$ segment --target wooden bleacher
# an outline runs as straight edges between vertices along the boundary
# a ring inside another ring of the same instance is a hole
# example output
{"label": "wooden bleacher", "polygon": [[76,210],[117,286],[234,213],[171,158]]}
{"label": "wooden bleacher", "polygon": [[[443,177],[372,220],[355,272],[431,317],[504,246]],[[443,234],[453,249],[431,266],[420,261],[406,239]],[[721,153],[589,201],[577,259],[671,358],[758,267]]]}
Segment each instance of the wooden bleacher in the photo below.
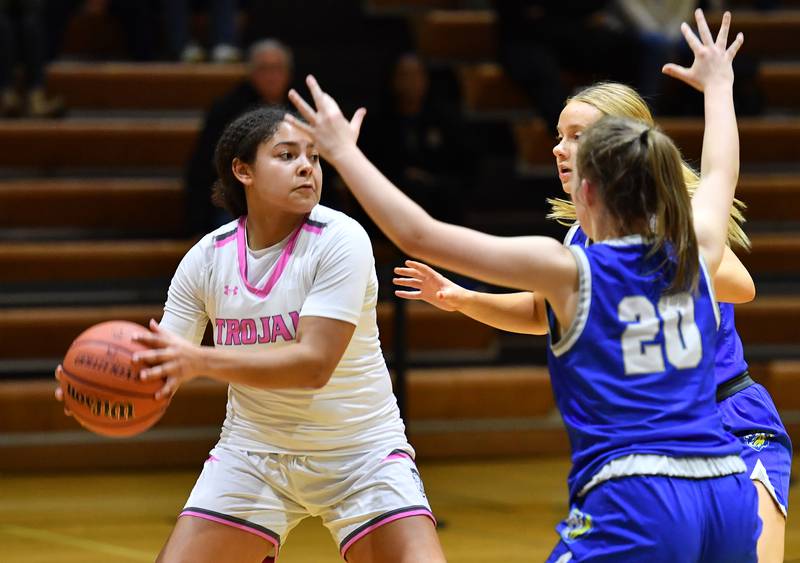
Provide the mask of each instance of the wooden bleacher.
{"label": "wooden bleacher", "polygon": [[246,77],[246,67],[242,64],[195,65],[178,63],[137,64],[120,62],[100,63],[55,62],[47,71],[47,87],[50,92],[63,98],[68,107],[75,109],[105,110],[130,109],[158,110],[162,109],[201,110],[208,108],[215,99],[226,93]]}
{"label": "wooden bleacher", "polygon": [[0,282],[50,282],[55,284],[68,281],[105,280],[160,278],[171,278],[181,259],[191,246],[191,242],[179,240],[126,240],[122,241],[89,241],[21,242],[0,243],[0,264],[4,265],[0,273]]}
{"label": "wooden bleacher", "polygon": [[[747,164],[775,164],[800,162],[800,117],[786,118],[755,118],[747,117],[738,119],[740,138],[740,150]],[[553,139],[540,119],[534,118],[526,121],[519,121],[514,125],[520,160],[529,165],[552,165],[553,158],[552,151]],[[681,150],[685,158],[699,163],[702,145],[703,121],[695,118],[661,118],[659,124]]]}
{"label": "wooden bleacher", "polygon": [[[0,121],[0,285],[12,296],[0,305],[0,375],[9,379],[0,385],[0,470],[194,466],[217,436],[225,401],[225,386],[200,380],[183,388],[156,429],[130,440],[104,440],[80,429],[52,398],[53,383],[49,372],[77,334],[92,324],[108,319],[126,319],[141,323],[160,316],[165,285],[191,241],[182,238],[185,213],[180,174],[201,124],[200,111],[243,77],[243,65],[204,65],[56,62],[47,69],[48,90],[63,97],[73,113],[62,121]],[[754,251],[741,257],[758,282],[759,295],[753,303],[737,307],[737,323],[748,353],[756,360],[751,371],[773,394],[793,437],[799,440],[800,380],[800,292],[796,289],[800,276],[800,99],[795,95],[800,85],[800,0],[784,0],[782,10],[771,12],[735,11],[735,31],[746,32],[745,52],[764,57],[758,77],[771,116],[740,119],[743,170],[737,195],[746,202]],[[479,323],[414,302],[408,308],[410,358],[434,363],[444,357],[449,365],[409,371],[407,423],[413,443],[422,457],[452,457],[565,453],[568,444],[554,408],[545,368],[492,365],[452,367],[454,361],[489,363],[502,357],[505,337]],[[498,65],[496,29],[491,11],[474,9],[470,0],[369,0],[370,12],[399,14],[415,25],[418,49],[431,60],[454,69],[463,93],[465,114],[477,122],[498,122],[514,131],[519,169],[552,184],[552,136],[535,116],[535,107]],[[52,305],[46,300],[35,304],[36,292],[86,286],[86,292],[155,282],[158,297],[125,303],[83,297],[80,303]],[[660,122],[688,157],[697,160],[702,136],[702,120],[674,117]],[[378,313],[383,348],[391,355],[394,338],[393,304],[381,303]],[[16,379],[15,365],[39,365],[41,379]],[[520,340],[540,351],[542,337],[526,337]],[[503,217],[530,216],[524,205]],[[14,292],[27,294],[21,305],[13,302]],[[381,261],[388,255],[382,247],[375,247]],[[781,290],[770,290],[778,279]]]}
{"label": "wooden bleacher", "polygon": [[792,173],[772,173],[770,174],[744,174],[740,176],[739,183],[737,187],[737,197],[746,202],[747,208],[746,214],[749,221],[780,222],[798,221],[800,206],[800,174]]}
{"label": "wooden bleacher", "polygon": [[[53,381],[36,381],[0,385],[0,471],[161,468],[192,467],[204,458],[218,436],[225,411],[226,385],[196,379],[182,387],[162,419],[154,428],[136,438],[119,440],[97,437],[81,429],[75,420],[65,417],[53,398]],[[537,453],[566,454],[568,447],[564,431],[555,414],[546,370],[541,367],[414,369],[408,374],[409,433],[418,455],[425,458],[472,458],[479,452],[481,457],[518,456]]]}
{"label": "wooden bleacher", "polygon": [[[73,339],[91,325],[112,319],[126,320],[145,325],[151,318],[160,319],[163,310],[161,304],[137,304],[137,305],[81,307],[46,307],[0,308],[0,358],[30,359],[35,358],[57,359],[63,356]],[[455,354],[461,351],[469,351],[476,355],[480,352],[487,360],[496,353],[496,331],[484,325],[460,315],[450,314],[420,303],[410,303],[407,310],[409,324],[414,328],[407,333],[407,344],[411,354],[417,351],[437,351],[448,354]],[[391,353],[393,341],[393,328],[392,324],[394,308],[390,302],[382,302],[378,304],[377,315],[382,345],[387,352]]]}
{"label": "wooden bleacher", "polygon": [[[58,283],[62,282],[98,279],[114,280],[129,278],[170,278],[181,259],[191,246],[192,241],[167,239],[160,240],[9,242],[0,242],[0,283],[8,283],[29,281]],[[752,251],[741,257],[754,276],[777,274],[800,274],[800,235],[759,233],[752,237]]]}
{"label": "wooden bleacher", "polygon": [[176,235],[182,231],[185,221],[184,196],[180,180],[175,177],[153,178],[36,178],[6,180],[0,183],[0,224],[3,228],[54,229],[70,228],[88,232],[95,230],[105,231],[114,230],[142,235]]}
{"label": "wooden bleacher", "polygon": [[[491,10],[430,10],[420,18],[417,29],[420,50],[425,56],[435,60],[477,61],[497,60],[497,40],[496,17]],[[800,44],[796,40],[797,29],[800,25],[800,11],[795,9],[763,12],[736,10],[731,35],[740,32],[745,34],[748,53],[755,56],[785,59],[797,58],[800,54]],[[713,14],[708,18],[711,26],[718,27],[721,16]]]}
{"label": "wooden bleacher", "polygon": [[[135,438],[119,440],[98,437],[80,429],[76,421],[65,416],[52,399],[53,382],[35,381],[0,385],[0,472],[53,470],[116,469],[193,467],[202,460],[217,438],[224,413],[227,387],[214,381],[196,380],[183,386],[160,422],[151,430]],[[474,458],[478,451],[481,457],[565,454],[569,452],[566,435],[556,413],[546,369],[527,367],[412,369],[408,376],[408,431],[418,455],[425,459]],[[779,409],[784,412],[800,410],[800,361],[774,361],[753,367],[753,375],[771,392]],[[793,440],[800,438],[800,424],[795,417],[784,421]]]}
{"label": "wooden bleacher", "polygon": [[[173,119],[84,119],[54,124],[41,121],[0,124],[0,168],[74,169],[120,167],[124,168],[147,167],[151,169],[176,169],[186,162],[199,128],[198,120],[189,118]],[[800,160],[800,118],[780,119],[742,118],[739,122],[742,151],[750,162],[759,164]],[[539,118],[516,122],[514,129],[522,161],[534,165],[551,165],[553,138]],[[699,159],[702,136],[702,121],[695,118],[665,118],[659,122],[688,158]]]}
{"label": "wooden bleacher", "polygon": [[94,167],[104,169],[115,167],[132,169],[146,167],[153,169],[166,168],[177,170],[185,164],[201,123],[198,118],[88,118],[76,119],[60,121],[36,120],[4,121],[0,124],[0,168],[24,168],[48,171],[65,171]]}
{"label": "wooden bleacher", "polygon": [[[459,74],[463,92],[465,110],[472,112],[503,112],[512,113],[531,109],[531,102],[519,86],[506,74],[501,65],[495,62],[479,62],[459,65]],[[760,65],[758,79],[759,85],[764,91],[767,105],[771,107],[797,110],[800,106],[800,99],[796,94],[800,86],[800,63],[767,62]]]}

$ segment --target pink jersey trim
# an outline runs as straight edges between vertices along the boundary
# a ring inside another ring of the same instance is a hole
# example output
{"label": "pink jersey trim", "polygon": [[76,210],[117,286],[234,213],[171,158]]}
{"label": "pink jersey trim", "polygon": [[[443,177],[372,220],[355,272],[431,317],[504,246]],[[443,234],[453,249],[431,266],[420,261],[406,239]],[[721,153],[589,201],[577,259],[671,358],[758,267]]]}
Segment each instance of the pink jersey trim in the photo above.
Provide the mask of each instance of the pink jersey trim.
{"label": "pink jersey trim", "polygon": [[302,227],[303,230],[313,233],[318,235],[322,233],[322,228],[317,226],[312,225],[305,223]]}
{"label": "pink jersey trim", "polygon": [[396,452],[387,456],[383,461],[385,461],[393,459],[408,459],[412,461],[413,461],[413,458],[408,454],[404,452]]}
{"label": "pink jersey trim", "polygon": [[343,558],[345,558],[346,553],[351,546],[357,541],[376,529],[384,525],[397,520],[409,517],[422,515],[430,518],[436,526],[436,519],[430,511],[421,509],[416,509],[407,512],[403,512],[390,516],[385,519],[380,521],[365,529],[348,541],[342,548],[340,553]]}
{"label": "pink jersey trim", "polygon": [[263,288],[258,288],[251,285],[248,280],[247,275],[247,268],[246,251],[247,247],[246,238],[246,215],[239,218],[239,224],[236,232],[238,256],[240,276],[248,291],[262,298],[267,297],[280,278],[287,265],[292,253],[299,235],[302,229],[302,224],[291,236],[282,252],[274,269]]}
{"label": "pink jersey trim", "polygon": [[206,462],[215,462],[220,461],[218,460],[220,459],[213,455],[211,455],[207,458]]}
{"label": "pink jersey trim", "polygon": [[215,248],[219,248],[224,246],[230,242],[236,240],[237,236],[238,228],[237,231],[233,232],[231,235],[226,238],[219,240],[215,241],[214,244]]}
{"label": "pink jersey trim", "polygon": [[248,533],[256,535],[266,540],[275,547],[276,559],[280,547],[278,542],[272,537],[260,531],[241,524],[236,523],[210,515],[198,512],[190,511],[184,511],[178,516],[181,517],[188,516],[195,517],[236,528]]}

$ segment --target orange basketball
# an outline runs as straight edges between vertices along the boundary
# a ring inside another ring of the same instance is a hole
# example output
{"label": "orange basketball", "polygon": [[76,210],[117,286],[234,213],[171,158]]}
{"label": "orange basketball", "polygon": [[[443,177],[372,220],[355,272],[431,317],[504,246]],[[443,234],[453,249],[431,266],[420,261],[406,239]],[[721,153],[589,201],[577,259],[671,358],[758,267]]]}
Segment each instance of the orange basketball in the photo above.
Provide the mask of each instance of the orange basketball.
{"label": "orange basketball", "polygon": [[156,400],[153,395],[163,384],[163,380],[140,381],[139,372],[132,364],[133,353],[148,348],[132,340],[132,335],[149,332],[143,326],[125,321],[109,321],[92,326],[77,337],[68,350],[63,362],[61,384],[65,405],[80,424],[98,434],[115,437],[131,436],[142,432],[154,425],[161,417],[169,404],[169,399]]}

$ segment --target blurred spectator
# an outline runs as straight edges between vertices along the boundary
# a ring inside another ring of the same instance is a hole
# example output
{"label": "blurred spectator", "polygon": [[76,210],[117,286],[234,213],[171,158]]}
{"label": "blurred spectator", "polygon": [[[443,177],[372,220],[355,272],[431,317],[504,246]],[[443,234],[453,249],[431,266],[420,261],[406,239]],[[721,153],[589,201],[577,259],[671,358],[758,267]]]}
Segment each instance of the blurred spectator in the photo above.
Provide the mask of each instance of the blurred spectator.
{"label": "blurred spectator", "polygon": [[472,158],[464,142],[464,133],[461,118],[452,108],[460,107],[458,103],[447,103],[447,97],[438,97],[431,87],[431,74],[416,54],[405,54],[398,59],[394,67],[389,86],[390,91],[385,106],[377,111],[377,115],[368,115],[364,130],[364,146],[370,157],[387,176],[413,199],[435,217],[452,222],[461,222],[463,202],[469,194]]}
{"label": "blurred spectator", "polygon": [[[681,37],[679,28],[681,21],[685,21],[697,32],[692,12],[695,8],[718,11],[735,7],[739,4],[721,0],[616,0],[626,22],[637,28],[642,44],[642,84],[637,87],[659,115],[689,115],[702,116],[704,109],[703,94],[684,86],[677,81],[663,78],[660,71],[663,63],[672,62],[687,66],[692,64],[693,56]],[[739,116],[759,115],[764,112],[765,98],[759,83],[760,60],[745,49],[738,53],[732,64],[736,77],[733,89],[734,101]],[[760,9],[778,8],[779,2],[753,0],[752,5]],[[732,29],[729,41],[733,40],[736,30]],[[660,32],[650,32],[658,26],[662,28]],[[658,23],[654,27],[653,20]]]}
{"label": "blurred spectator", "polygon": [[[44,70],[48,48],[44,22],[44,0],[0,0],[0,113],[4,116],[18,116],[26,113],[32,117],[52,117],[60,114],[64,110],[61,101],[47,98],[44,88]],[[15,72],[18,64],[22,65],[24,72],[23,89],[24,95],[20,96],[17,91],[15,81]]]}
{"label": "blurred spectator", "polygon": [[101,19],[106,12],[115,17],[123,28],[129,54],[135,61],[151,61],[156,59],[157,28],[158,30],[157,7],[153,0],[85,0],[83,10],[88,14]]}
{"label": "blurred spectator", "polygon": [[282,105],[287,103],[287,95],[292,77],[293,55],[289,48],[276,40],[266,39],[253,44],[249,51],[249,77],[227,94],[215,101],[205,117],[204,124],[186,169],[185,180],[188,209],[188,222],[191,234],[204,233],[229,220],[224,211],[213,206],[210,200],[212,186],[217,177],[213,163],[213,157],[216,144],[226,125],[232,120],[247,110],[259,105]]}
{"label": "blurred spectator", "polygon": [[[744,7],[736,3],[731,2],[728,0],[701,0],[699,7],[706,11],[721,11],[725,9],[731,10],[738,7],[739,8]],[[781,0],[751,0],[752,7],[759,10],[771,10],[780,8],[782,4]]]}
{"label": "blurred spectator", "polygon": [[691,59],[691,54],[680,30],[681,22],[694,22],[693,12],[699,5],[699,0],[616,0],[616,7],[623,21],[635,34],[641,46],[639,81],[638,86],[639,92],[660,113],[664,105],[661,98],[666,80],[661,70],[664,64],[680,60]]}
{"label": "blurred spectator", "polygon": [[[96,30],[97,38],[88,39],[89,53],[96,56],[99,50],[101,57],[125,55],[137,61],[152,61],[162,56],[162,29],[164,42],[164,56],[187,62],[198,62],[206,58],[206,53],[199,43],[190,37],[192,8],[209,8],[208,20],[211,49],[210,57],[213,62],[234,62],[241,59],[236,29],[237,0],[45,0],[47,4],[48,25],[53,45],[50,49],[58,52],[71,16],[80,14],[82,28]],[[120,26],[122,34],[109,29],[109,22],[113,27]],[[119,43],[124,50],[122,54]]]}
{"label": "blurred spectator", "polygon": [[[246,33],[246,41],[250,43],[266,37],[276,38],[299,49],[310,44],[311,47],[327,43],[337,44],[357,42],[361,36],[369,31],[363,16],[363,0],[253,0],[245,3],[248,23]],[[307,17],[297,17],[304,13]]]}
{"label": "blurred spectator", "polygon": [[500,59],[511,78],[521,85],[532,98],[551,131],[555,131],[559,115],[568,92],[562,80],[562,70],[586,74],[589,81],[608,79],[636,84],[638,65],[635,37],[615,23],[609,16],[610,0],[495,0],[494,5],[498,18]]}
{"label": "blurred spectator", "polygon": [[[85,49],[79,52],[82,57],[99,58],[126,56],[138,61],[150,61],[155,60],[158,24],[158,6],[155,0],[46,0],[46,21],[49,39],[48,58],[52,59],[61,53],[65,36],[75,35],[79,30],[81,46]],[[73,27],[79,22],[77,29]]]}
{"label": "blurred spectator", "polygon": [[[188,0],[164,0],[164,7],[165,27],[171,55],[175,58],[184,62],[199,62],[206,59],[206,53],[199,43],[190,37],[190,19],[192,8],[196,6],[199,2]],[[206,0],[205,4],[209,7],[211,61],[222,63],[236,62],[241,59],[241,52],[237,45],[236,19],[237,4],[236,0]]]}

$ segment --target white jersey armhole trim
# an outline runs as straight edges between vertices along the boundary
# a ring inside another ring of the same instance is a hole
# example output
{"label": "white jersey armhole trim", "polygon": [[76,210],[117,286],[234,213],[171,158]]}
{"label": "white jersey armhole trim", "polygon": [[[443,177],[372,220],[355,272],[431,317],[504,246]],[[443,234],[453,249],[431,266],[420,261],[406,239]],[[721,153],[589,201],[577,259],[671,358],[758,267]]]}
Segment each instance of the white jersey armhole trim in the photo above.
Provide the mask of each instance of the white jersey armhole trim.
{"label": "white jersey armhole trim", "polygon": [[700,255],[700,266],[710,297],[711,297],[716,324],[718,330],[721,322],[720,318],[720,314],[718,305],[714,290],[713,283],[706,266],[704,258]]}
{"label": "white jersey armhole trim", "polygon": [[563,246],[568,246],[571,244],[576,232],[580,228],[580,224],[576,221],[569,229],[566,234],[563,241]]}
{"label": "white jersey armhole trim", "polygon": [[570,326],[559,341],[551,344],[551,350],[555,357],[559,357],[570,350],[581,335],[587,323],[591,305],[592,285],[591,267],[583,248],[577,245],[571,245],[566,247],[574,255],[578,269],[579,282],[578,295],[578,301],[574,318]]}

